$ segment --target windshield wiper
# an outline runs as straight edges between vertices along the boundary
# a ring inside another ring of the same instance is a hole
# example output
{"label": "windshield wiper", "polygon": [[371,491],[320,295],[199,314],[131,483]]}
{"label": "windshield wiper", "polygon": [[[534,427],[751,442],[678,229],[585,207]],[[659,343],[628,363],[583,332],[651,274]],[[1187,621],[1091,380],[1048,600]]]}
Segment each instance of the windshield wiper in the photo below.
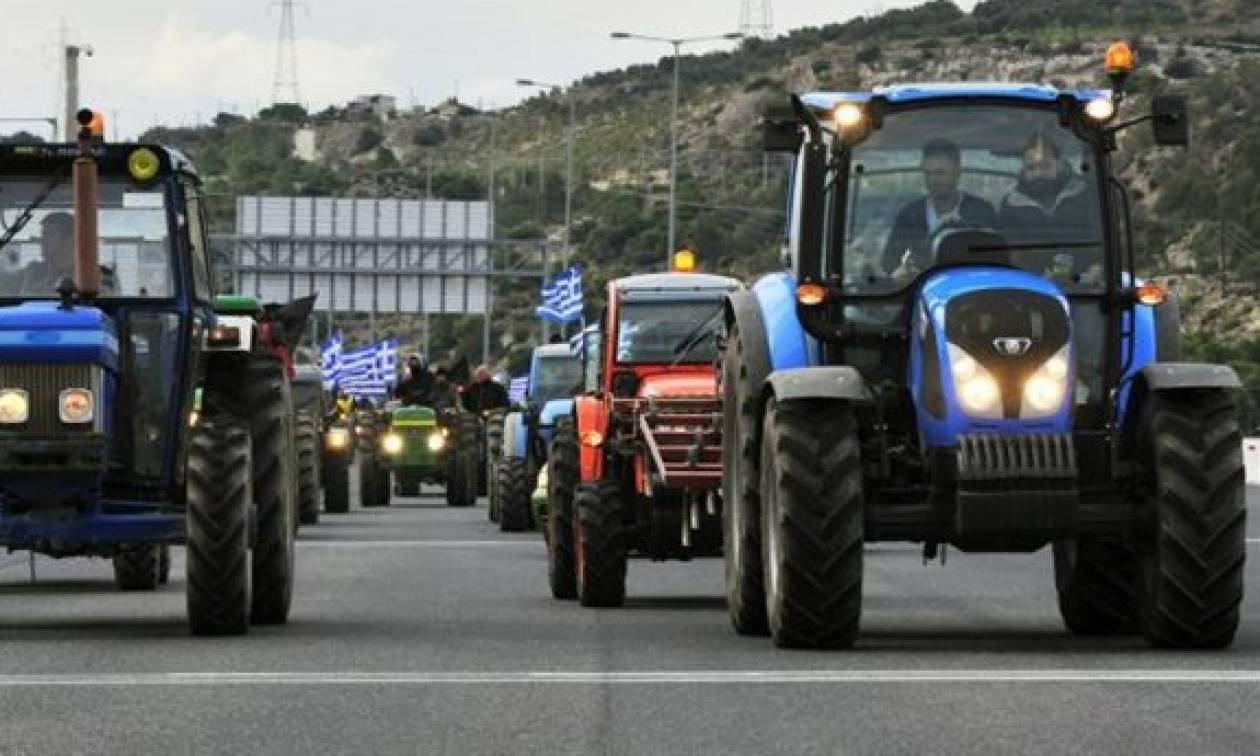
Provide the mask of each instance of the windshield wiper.
{"label": "windshield wiper", "polygon": [[[0,250],[5,247],[22,231],[32,218],[34,211],[40,207],[47,198],[64,180],[64,176],[57,176],[52,179],[17,217],[12,226],[5,226],[3,232],[0,236]],[[0,224],[4,223],[0,216]]]}
{"label": "windshield wiper", "polygon": [[701,321],[690,331],[673,347],[672,352],[676,356],[685,353],[695,346],[693,343],[706,327],[715,319],[724,312],[724,305],[719,305],[712,313]]}

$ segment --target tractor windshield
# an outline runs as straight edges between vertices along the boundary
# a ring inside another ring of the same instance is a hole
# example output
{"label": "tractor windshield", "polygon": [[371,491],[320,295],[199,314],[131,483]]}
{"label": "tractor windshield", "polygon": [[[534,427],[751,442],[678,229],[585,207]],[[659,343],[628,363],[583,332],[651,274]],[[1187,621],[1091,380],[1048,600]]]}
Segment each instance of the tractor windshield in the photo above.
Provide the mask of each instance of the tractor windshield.
{"label": "tractor windshield", "polygon": [[688,363],[712,363],[716,357],[716,347],[713,339],[706,339],[692,347],[679,359],[676,348],[680,342],[694,335],[697,324],[709,320],[711,330],[715,330],[721,321],[712,317],[717,303],[710,299],[692,299],[690,300],[622,302],[620,306],[616,350],[616,362],[624,364],[668,364],[676,361]]}
{"label": "tractor windshield", "polygon": [[[0,297],[23,298],[55,298],[59,281],[74,275],[74,210],[70,180],[59,182],[45,195],[50,185],[48,176],[20,177],[0,179],[0,238],[9,240],[0,249]],[[166,204],[161,188],[136,189],[129,181],[100,178],[99,254],[102,276],[102,297],[166,298],[174,295]]]}
{"label": "tractor windshield", "polygon": [[1001,238],[985,237],[1009,246],[1009,264],[1055,280],[1069,293],[1090,293],[1103,289],[1104,240],[1099,192],[1099,169],[1093,149],[1060,124],[1057,111],[1035,107],[980,105],[956,105],[918,108],[887,114],[882,126],[852,150],[844,210],[846,222],[842,248],[842,272],[847,292],[874,294],[897,291],[911,283],[919,273],[940,261],[936,257],[945,245],[940,241],[954,231],[984,230]]}
{"label": "tractor windshield", "polygon": [[581,391],[582,369],[580,361],[574,357],[553,356],[540,358],[538,373],[538,384],[531,392],[531,397],[535,402],[544,403],[557,399],[572,397]]}

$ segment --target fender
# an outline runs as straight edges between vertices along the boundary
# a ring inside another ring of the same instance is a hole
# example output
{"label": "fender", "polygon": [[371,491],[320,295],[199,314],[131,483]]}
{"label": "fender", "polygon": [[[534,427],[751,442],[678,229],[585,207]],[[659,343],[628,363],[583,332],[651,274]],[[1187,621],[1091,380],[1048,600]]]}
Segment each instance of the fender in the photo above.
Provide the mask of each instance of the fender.
{"label": "fender", "polygon": [[523,426],[523,415],[519,412],[512,412],[505,416],[504,423],[502,446],[502,453],[504,458],[524,459],[526,455],[527,434]]}
{"label": "fender", "polygon": [[767,379],[767,391],[779,402],[806,399],[836,399],[850,401],[865,401],[869,399],[862,376],[855,368],[848,366],[831,366],[827,367],[800,368],[774,371]]}
{"label": "fender", "polygon": [[605,471],[603,441],[597,446],[592,446],[584,441],[594,433],[598,434],[599,438],[606,440],[608,427],[609,408],[603,399],[597,396],[582,396],[575,399],[574,410],[579,447],[579,481],[584,482],[596,482],[603,478]]}
{"label": "fender", "polygon": [[807,366],[819,362],[816,346],[807,334],[799,320],[795,295],[795,281],[790,273],[776,273],[762,278],[754,285],[752,291],[757,303],[771,368],[777,370]]}
{"label": "fender", "polygon": [[1164,391],[1188,389],[1239,389],[1243,386],[1235,371],[1229,366],[1197,363],[1167,362],[1148,364],[1140,371],[1139,380],[1149,391]]}

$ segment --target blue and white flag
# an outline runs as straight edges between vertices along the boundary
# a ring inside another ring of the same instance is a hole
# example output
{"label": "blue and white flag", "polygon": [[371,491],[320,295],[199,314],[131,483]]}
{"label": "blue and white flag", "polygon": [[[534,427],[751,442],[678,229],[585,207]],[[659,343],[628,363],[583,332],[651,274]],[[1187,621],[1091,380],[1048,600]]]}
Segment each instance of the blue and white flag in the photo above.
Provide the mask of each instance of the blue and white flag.
{"label": "blue and white flag", "polygon": [[579,329],[576,333],[569,337],[568,342],[571,354],[581,357],[584,353],[585,331]]}
{"label": "blue and white flag", "polygon": [[580,267],[574,266],[559,273],[541,288],[542,305],[536,308],[536,315],[540,318],[562,325],[581,319],[583,315],[584,304],[582,284],[582,273]]}
{"label": "blue and white flag", "polygon": [[526,398],[528,387],[528,376],[511,378],[508,391],[509,401],[513,406],[524,402]]}
{"label": "blue and white flag", "polygon": [[323,388],[328,391],[334,390],[340,380],[343,337],[340,332],[336,332],[327,340],[321,344],[321,364]]}

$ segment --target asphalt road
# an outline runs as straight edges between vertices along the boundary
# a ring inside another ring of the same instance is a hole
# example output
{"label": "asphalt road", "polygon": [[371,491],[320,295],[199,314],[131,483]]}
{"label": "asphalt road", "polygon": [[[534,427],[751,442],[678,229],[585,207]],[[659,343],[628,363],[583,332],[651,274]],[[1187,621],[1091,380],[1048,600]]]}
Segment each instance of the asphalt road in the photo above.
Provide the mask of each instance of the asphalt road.
{"label": "asphalt road", "polygon": [[[898,753],[1242,753],[1260,748],[1260,590],[1251,589],[1236,646],[1227,652],[1173,653],[1149,651],[1136,639],[1078,639],[1064,634],[1055,608],[1049,553],[1022,556],[949,554],[948,564],[925,566],[911,547],[877,546],[869,552],[863,639],[852,652],[778,652],[765,639],[736,637],[725,616],[720,562],[631,564],[627,607],[596,611],[549,599],[544,548],[537,534],[505,536],[485,520],[485,509],[450,510],[436,497],[396,500],[393,508],[330,516],[302,533],[296,599],[290,624],[228,639],[192,639],[185,628],[181,553],[171,583],[155,594],[118,594],[107,562],[38,560],[32,585],[28,559],[0,556],[0,753]],[[1260,489],[1250,495],[1248,584],[1260,584]]]}

